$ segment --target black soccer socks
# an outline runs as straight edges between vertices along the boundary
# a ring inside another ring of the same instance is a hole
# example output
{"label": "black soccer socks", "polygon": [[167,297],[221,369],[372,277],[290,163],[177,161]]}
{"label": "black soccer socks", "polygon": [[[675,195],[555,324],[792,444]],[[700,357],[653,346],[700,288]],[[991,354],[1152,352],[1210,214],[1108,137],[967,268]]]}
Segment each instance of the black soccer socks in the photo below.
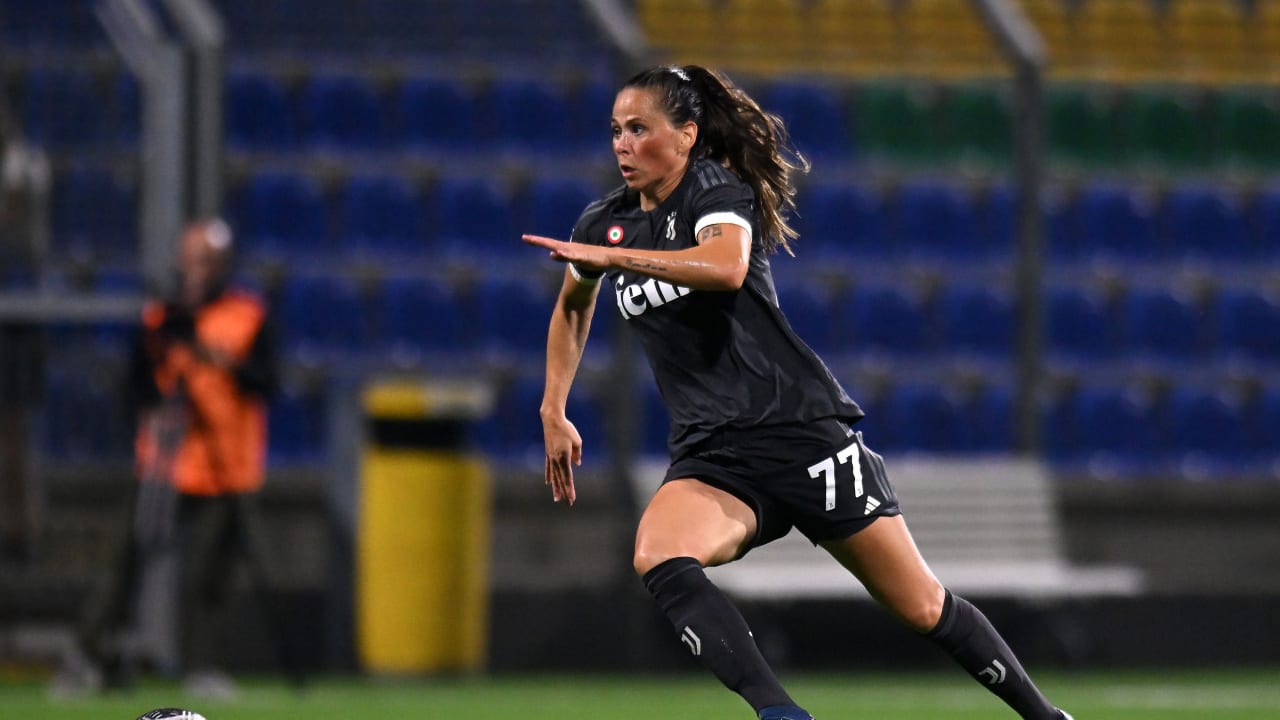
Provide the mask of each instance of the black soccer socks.
{"label": "black soccer socks", "polygon": [[982,612],[961,597],[953,595],[948,589],[939,623],[926,636],[953,656],[967,672],[1005,702],[1023,718],[1029,720],[1060,720],[1059,712],[1036,687],[1022,667],[1016,657]]}
{"label": "black soccer socks", "polygon": [[729,688],[743,697],[758,714],[765,707],[794,705],[761,654],[741,613],[707,577],[699,563],[691,557],[679,557],[665,561],[645,574],[642,580],[677,631],[686,647]]}

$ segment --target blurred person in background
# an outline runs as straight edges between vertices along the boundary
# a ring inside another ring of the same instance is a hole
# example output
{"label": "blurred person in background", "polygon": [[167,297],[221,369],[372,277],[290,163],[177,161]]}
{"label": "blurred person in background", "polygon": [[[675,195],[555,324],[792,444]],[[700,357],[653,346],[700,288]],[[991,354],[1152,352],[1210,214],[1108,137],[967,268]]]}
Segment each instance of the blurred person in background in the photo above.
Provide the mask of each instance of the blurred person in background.
{"label": "blurred person in background", "polygon": [[1006,643],[979,610],[941,585],[920,555],[905,523],[882,461],[850,426],[864,416],[815,353],[796,336],[778,306],[768,256],[795,236],[784,216],[795,208],[792,173],[809,169],[805,160],[791,149],[783,123],[719,73],[693,66],[652,68],[630,78],[617,95],[612,111],[613,149],[625,184],[585,209],[568,242],[528,235],[523,239],[568,265],[549,328],[545,395],[541,407],[546,449],[546,479],[556,501],[575,502],[573,466],[581,463],[582,439],[566,413],[566,404],[602,284],[612,291],[619,311],[639,335],[671,419],[669,471],[638,522],[633,565],[685,644],[723,683],[749,703],[762,720],[813,720],[784,689],[757,647],[741,614],[704,573],[704,567],[730,562],[796,528],[845,566],[890,613],[949,653],[965,670],[1021,716],[1033,720],[1070,720],[1039,691]]}
{"label": "blurred person in background", "polygon": [[236,560],[246,559],[253,583],[276,631],[281,630],[258,493],[264,482],[267,445],[267,399],[277,390],[278,374],[274,334],[265,302],[253,293],[231,287],[232,233],[219,219],[200,219],[186,226],[180,240],[176,291],[171,299],[148,301],[142,311],[142,329],[129,367],[129,394],[137,405],[139,426],[136,438],[137,493],[127,537],[104,587],[92,597],[78,629],[76,654],[55,680],[54,691],[72,692],[103,685],[128,683],[133,659],[112,634],[128,624],[147,559],[176,548],[179,582],[178,605],[179,662],[187,692],[201,697],[227,697],[236,694],[233,679],[219,668],[217,644],[225,624],[220,617],[231,594]]}

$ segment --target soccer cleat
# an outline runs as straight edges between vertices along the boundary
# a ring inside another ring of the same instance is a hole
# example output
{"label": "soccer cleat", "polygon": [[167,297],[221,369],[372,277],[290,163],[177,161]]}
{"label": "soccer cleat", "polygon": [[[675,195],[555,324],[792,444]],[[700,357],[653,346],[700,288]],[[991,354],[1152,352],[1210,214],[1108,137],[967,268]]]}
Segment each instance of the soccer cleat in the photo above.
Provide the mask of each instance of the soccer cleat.
{"label": "soccer cleat", "polygon": [[813,716],[803,709],[796,706],[786,705],[764,707],[759,713],[760,720],[814,720]]}
{"label": "soccer cleat", "polygon": [[1064,710],[1057,709],[1061,716],[1061,720],[1075,720],[1072,716]]}

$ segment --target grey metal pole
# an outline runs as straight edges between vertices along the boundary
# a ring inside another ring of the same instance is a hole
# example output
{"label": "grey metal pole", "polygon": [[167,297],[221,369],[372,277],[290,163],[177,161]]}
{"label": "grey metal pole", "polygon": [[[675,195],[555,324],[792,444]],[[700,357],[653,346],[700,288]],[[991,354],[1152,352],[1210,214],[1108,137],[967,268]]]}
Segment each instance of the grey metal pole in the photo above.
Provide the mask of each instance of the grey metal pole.
{"label": "grey metal pole", "polygon": [[188,177],[191,192],[187,209],[190,215],[202,217],[217,215],[221,210],[223,172],[223,98],[225,33],[221,17],[203,0],[166,0],[165,4],[190,49],[190,97],[188,121],[190,158]]}
{"label": "grey metal pole", "polygon": [[1044,177],[1042,101],[1043,69],[1047,58],[1044,42],[1017,3],[1010,0],[974,0],[1001,50],[1015,69],[1015,98],[1013,124],[1014,166],[1016,186],[1017,242],[1015,276],[1016,315],[1017,319],[1016,404],[1017,447],[1021,454],[1034,455],[1042,448],[1039,405],[1044,353],[1042,225],[1040,211]]}

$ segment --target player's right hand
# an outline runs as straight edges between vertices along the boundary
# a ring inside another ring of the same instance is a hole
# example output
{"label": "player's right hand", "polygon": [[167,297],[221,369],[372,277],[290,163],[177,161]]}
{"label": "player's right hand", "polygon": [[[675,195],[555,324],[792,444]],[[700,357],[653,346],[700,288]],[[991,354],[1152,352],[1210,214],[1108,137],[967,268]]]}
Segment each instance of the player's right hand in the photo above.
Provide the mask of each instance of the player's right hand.
{"label": "player's right hand", "polygon": [[563,499],[571,507],[576,500],[573,476],[573,466],[581,465],[582,453],[582,439],[575,426],[564,415],[557,418],[544,418],[543,423],[546,454],[545,483],[551,487],[554,501],[559,502]]}

